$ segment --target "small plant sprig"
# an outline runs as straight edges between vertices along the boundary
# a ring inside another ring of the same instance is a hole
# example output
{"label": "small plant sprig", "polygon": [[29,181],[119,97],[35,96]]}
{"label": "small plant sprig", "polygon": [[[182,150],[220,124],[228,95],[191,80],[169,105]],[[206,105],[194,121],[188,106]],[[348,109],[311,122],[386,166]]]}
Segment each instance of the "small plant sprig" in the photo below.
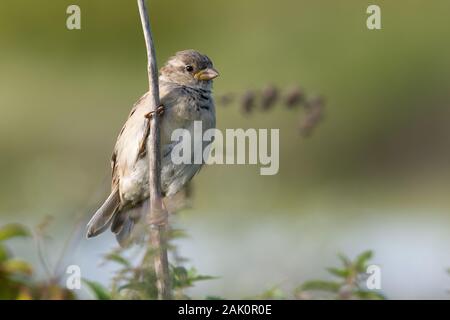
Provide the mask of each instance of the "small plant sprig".
{"label": "small plant sprig", "polygon": [[[113,263],[119,266],[112,280],[110,289],[106,288],[97,282],[89,280],[84,280],[85,285],[90,289],[96,299],[108,300],[113,299],[154,300],[158,298],[158,290],[156,284],[156,274],[152,263],[155,252],[150,246],[141,250],[130,252],[133,249],[118,248],[105,255],[103,263]],[[186,293],[186,289],[194,286],[198,281],[211,280],[217,278],[212,276],[204,275],[199,274],[195,268],[187,268],[181,264],[186,262],[185,258],[178,256],[177,248],[172,242],[177,239],[185,238],[186,234],[182,230],[172,229],[169,234],[169,244],[167,250],[173,257],[174,264],[169,265],[170,271],[173,299],[191,299]],[[141,263],[134,264],[130,261],[137,260],[141,257]]]}
{"label": "small plant sprig", "polygon": [[41,281],[36,279],[34,269],[31,264],[21,259],[16,258],[6,244],[6,242],[14,238],[31,238],[32,232],[27,228],[20,224],[13,223],[4,225],[0,227],[0,300],[12,299],[17,300],[38,300],[45,299],[49,300],[76,299],[75,295],[67,289],[60,286],[57,281],[52,279]]}
{"label": "small plant sprig", "polygon": [[[295,296],[299,299],[330,298],[341,300],[357,299],[362,300],[381,300],[386,299],[384,295],[377,291],[367,289],[365,283],[368,276],[366,272],[369,260],[373,257],[373,251],[365,251],[356,257],[353,261],[343,254],[339,254],[338,256],[343,266],[337,268],[333,267],[327,268],[328,272],[337,279],[333,281],[321,280],[313,280],[305,282],[295,290]],[[313,293],[321,292],[325,296],[315,296]]]}

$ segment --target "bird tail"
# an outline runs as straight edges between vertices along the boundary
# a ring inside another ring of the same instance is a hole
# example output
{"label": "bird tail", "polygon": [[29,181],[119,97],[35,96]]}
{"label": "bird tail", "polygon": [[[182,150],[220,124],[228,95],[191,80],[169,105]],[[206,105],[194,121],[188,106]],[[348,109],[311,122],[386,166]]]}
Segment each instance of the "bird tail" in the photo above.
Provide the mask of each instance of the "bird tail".
{"label": "bird tail", "polygon": [[121,209],[121,211],[117,214],[115,216],[112,222],[111,230],[116,236],[116,238],[121,247],[125,247],[133,243],[138,243],[143,241],[145,237],[145,224],[142,218],[143,218],[148,211],[150,202],[148,198],[133,207]]}
{"label": "bird tail", "polygon": [[87,236],[88,238],[96,236],[106,230],[112,221],[113,218],[116,213],[120,203],[120,199],[118,189],[116,186],[100,208],[96,212],[88,223],[87,226]]}

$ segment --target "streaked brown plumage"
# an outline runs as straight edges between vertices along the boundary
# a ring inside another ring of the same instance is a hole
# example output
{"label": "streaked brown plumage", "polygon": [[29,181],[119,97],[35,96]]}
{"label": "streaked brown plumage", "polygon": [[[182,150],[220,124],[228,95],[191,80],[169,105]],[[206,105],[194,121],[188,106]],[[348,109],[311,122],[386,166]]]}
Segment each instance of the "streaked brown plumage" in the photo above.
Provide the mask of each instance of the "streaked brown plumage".
{"label": "streaked brown plumage", "polygon": [[[183,164],[175,165],[171,159],[170,152],[177,143],[170,140],[173,130],[183,128],[193,132],[193,121],[202,121],[203,130],[215,127],[215,109],[212,97],[212,80],[219,75],[208,57],[194,50],[184,50],[176,53],[160,71],[159,77],[161,102],[164,107],[160,130],[161,134],[161,187],[164,196],[171,196],[178,192],[201,168],[202,164]],[[148,209],[149,204],[148,173],[148,155],[142,143],[146,136],[147,121],[146,117],[147,109],[143,107],[149,95],[146,94],[137,101],[119,135],[114,150],[111,163],[112,169],[112,190],[110,195],[94,215],[88,224],[88,237],[93,237],[104,231],[110,226],[118,241],[122,245],[126,244],[135,226]]]}

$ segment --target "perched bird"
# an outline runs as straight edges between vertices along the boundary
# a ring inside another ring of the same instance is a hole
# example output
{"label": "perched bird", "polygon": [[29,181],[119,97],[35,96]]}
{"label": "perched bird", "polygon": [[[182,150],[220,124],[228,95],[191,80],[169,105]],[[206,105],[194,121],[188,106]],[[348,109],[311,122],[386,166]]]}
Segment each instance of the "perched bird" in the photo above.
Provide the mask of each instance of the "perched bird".
{"label": "perched bird", "polygon": [[[171,141],[172,132],[180,127],[189,130],[191,137],[197,137],[193,134],[194,128],[194,121],[202,121],[202,131],[216,127],[215,107],[212,95],[212,80],[220,74],[213,68],[213,62],[206,56],[194,50],[185,50],[176,53],[160,70],[159,83],[161,104],[164,112],[160,121],[161,155],[161,187],[163,196],[169,197],[177,193],[200,169],[203,164],[173,164],[171,157],[171,151],[179,141]],[[101,233],[111,226],[112,231],[121,245],[126,245],[131,237],[133,229],[149,209],[148,156],[145,146],[148,133],[147,110],[145,106],[149,96],[147,92],[137,102],[132,109],[127,120],[119,134],[111,160],[112,174],[112,190],[110,195],[92,217],[87,226],[87,236],[92,237]],[[203,148],[206,143],[202,141]]]}

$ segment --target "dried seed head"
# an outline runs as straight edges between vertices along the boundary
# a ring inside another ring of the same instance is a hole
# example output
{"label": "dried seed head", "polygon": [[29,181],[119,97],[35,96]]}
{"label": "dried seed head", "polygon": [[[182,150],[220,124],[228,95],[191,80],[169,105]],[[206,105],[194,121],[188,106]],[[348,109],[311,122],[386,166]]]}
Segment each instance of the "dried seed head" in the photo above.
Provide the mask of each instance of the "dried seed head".
{"label": "dried seed head", "polygon": [[274,85],[270,85],[263,89],[261,97],[261,105],[263,110],[267,110],[271,108],[276,102],[278,98],[279,94],[278,95],[278,90]]}
{"label": "dried seed head", "polygon": [[243,96],[242,95],[241,108],[242,112],[246,114],[250,113],[253,109],[255,105],[256,96],[254,91],[248,90],[250,91],[245,92]]}
{"label": "dried seed head", "polygon": [[305,98],[305,95],[303,90],[299,87],[294,87],[288,91],[284,99],[284,103],[286,107],[291,108],[293,108],[304,102]]}
{"label": "dried seed head", "polygon": [[307,114],[302,120],[300,124],[300,134],[304,137],[310,136],[312,132],[322,120],[324,111],[325,103],[325,99],[320,96],[313,98],[306,102],[305,107],[307,110]]}

